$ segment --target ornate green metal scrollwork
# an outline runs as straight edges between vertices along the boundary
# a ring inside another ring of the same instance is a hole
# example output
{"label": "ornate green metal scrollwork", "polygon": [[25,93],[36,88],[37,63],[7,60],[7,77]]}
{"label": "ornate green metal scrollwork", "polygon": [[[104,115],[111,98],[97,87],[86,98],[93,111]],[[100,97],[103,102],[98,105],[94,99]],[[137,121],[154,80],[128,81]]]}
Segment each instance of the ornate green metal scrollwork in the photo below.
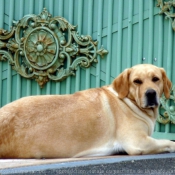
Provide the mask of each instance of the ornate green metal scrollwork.
{"label": "ornate green metal scrollwork", "polygon": [[13,26],[11,31],[9,32],[3,29],[0,29],[0,61],[6,61],[8,60],[13,69],[17,71],[20,75],[26,78],[30,78],[35,79],[39,84],[42,88],[46,82],[50,80],[60,81],[71,75],[75,75],[76,70],[79,65],[86,68],[90,66],[92,62],[97,62],[97,54],[103,57],[104,55],[108,53],[107,50],[103,49],[97,50],[97,42],[92,40],[91,36],[80,36],[76,30],[75,31],[76,27],[72,25],[65,19],[61,17],[52,17],[45,8],[44,8],[40,15],[27,15],[23,17],[20,21],[13,21]]}
{"label": "ornate green metal scrollwork", "polygon": [[171,90],[171,94],[169,99],[166,99],[165,96],[162,96],[160,100],[161,104],[159,108],[159,115],[157,119],[158,122],[164,124],[166,124],[170,122],[174,124],[175,124],[175,86],[173,86]]}
{"label": "ornate green metal scrollwork", "polygon": [[[160,104],[159,111],[159,115],[157,119],[158,122],[164,124],[166,124],[170,122],[174,124],[175,124],[175,86],[173,86],[171,90],[171,94],[170,99],[166,99],[165,96],[162,96],[160,100],[161,106]],[[175,32],[175,15],[173,6],[174,8],[175,6],[175,0],[170,0],[165,2],[162,0],[157,0],[158,4],[157,3],[157,7],[160,7],[161,12],[160,10],[159,14],[165,14],[165,18],[167,19],[169,18],[172,24],[172,27]]]}
{"label": "ornate green metal scrollwork", "polygon": [[173,6],[174,8],[175,6],[175,0],[172,0],[165,2],[162,0],[157,0],[158,2],[157,6],[160,7],[161,10],[159,14],[164,14],[166,15],[166,19],[170,18],[168,19],[170,19],[172,23],[172,27],[175,32],[175,15]]}

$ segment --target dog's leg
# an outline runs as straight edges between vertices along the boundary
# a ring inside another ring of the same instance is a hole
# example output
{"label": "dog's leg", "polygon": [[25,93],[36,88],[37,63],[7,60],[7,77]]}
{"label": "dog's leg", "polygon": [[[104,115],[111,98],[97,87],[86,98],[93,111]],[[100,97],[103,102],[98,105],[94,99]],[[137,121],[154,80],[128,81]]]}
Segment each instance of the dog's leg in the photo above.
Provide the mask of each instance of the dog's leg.
{"label": "dog's leg", "polygon": [[129,155],[133,155],[150,154],[155,154],[167,152],[175,152],[175,142],[174,142],[167,140],[159,140],[149,137],[147,137],[147,138],[143,140],[142,138],[139,142],[136,143],[136,142],[129,145],[124,148],[126,148],[125,150]]}

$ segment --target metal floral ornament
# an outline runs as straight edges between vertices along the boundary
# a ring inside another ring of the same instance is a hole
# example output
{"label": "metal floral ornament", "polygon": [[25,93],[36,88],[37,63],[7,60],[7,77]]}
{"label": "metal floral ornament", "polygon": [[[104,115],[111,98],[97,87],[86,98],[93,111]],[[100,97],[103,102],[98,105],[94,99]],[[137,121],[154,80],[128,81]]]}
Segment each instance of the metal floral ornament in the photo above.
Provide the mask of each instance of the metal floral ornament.
{"label": "metal floral ornament", "polygon": [[159,108],[159,115],[157,119],[158,122],[164,124],[166,124],[170,122],[174,124],[175,124],[175,86],[173,86],[171,90],[170,98],[168,99],[166,99],[164,95],[162,96],[160,100],[161,104]]}
{"label": "metal floral ornament", "polygon": [[58,57],[58,46],[59,46],[57,41],[49,31],[44,30],[41,28],[37,29],[35,30],[27,36],[26,41],[24,47],[25,52],[25,56],[30,64],[31,64],[33,68],[40,69],[44,70],[45,69],[55,60],[53,59]]}
{"label": "metal floral ornament", "polygon": [[78,66],[89,67],[93,62],[97,62],[97,54],[103,57],[104,55],[108,53],[107,50],[103,49],[97,50],[97,42],[92,40],[91,36],[80,36],[76,30],[76,27],[72,25],[65,19],[61,17],[52,17],[45,8],[44,8],[40,15],[27,15],[23,17],[20,21],[13,21],[13,26],[10,32],[0,28],[0,61],[6,61],[8,60],[13,69],[17,71],[20,75],[26,78],[30,78],[34,79],[39,83],[40,87],[43,87],[45,83],[49,81],[49,80],[60,81],[71,75],[75,75],[75,70],[76,72]]}
{"label": "metal floral ornament", "polygon": [[[171,123],[175,124],[175,86],[173,86],[171,90],[171,94],[169,99],[166,99],[164,95],[162,96],[160,100],[159,115],[157,119],[158,122],[164,124]],[[160,7],[160,11],[159,14],[164,14],[166,19],[169,19],[171,21],[173,30],[175,31],[175,15],[174,10],[175,4],[175,0],[164,1],[162,0],[157,0],[157,7]]]}
{"label": "metal floral ornament", "polygon": [[157,0],[158,4],[157,3],[157,7],[160,7],[160,11],[159,14],[165,14],[165,18],[167,19],[171,19],[169,20],[171,21],[173,30],[175,31],[175,15],[174,10],[175,4],[175,0],[165,1],[165,2],[162,0]]}

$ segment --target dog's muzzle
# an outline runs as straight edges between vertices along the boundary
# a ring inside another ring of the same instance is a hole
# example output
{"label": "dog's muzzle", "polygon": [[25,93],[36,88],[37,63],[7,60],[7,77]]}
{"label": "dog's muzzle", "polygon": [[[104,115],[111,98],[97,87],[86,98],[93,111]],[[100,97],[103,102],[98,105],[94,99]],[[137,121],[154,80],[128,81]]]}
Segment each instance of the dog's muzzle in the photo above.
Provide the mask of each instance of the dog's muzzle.
{"label": "dog's muzzle", "polygon": [[145,94],[146,102],[146,107],[149,108],[153,108],[158,106],[159,104],[158,100],[157,93],[154,89],[148,89]]}

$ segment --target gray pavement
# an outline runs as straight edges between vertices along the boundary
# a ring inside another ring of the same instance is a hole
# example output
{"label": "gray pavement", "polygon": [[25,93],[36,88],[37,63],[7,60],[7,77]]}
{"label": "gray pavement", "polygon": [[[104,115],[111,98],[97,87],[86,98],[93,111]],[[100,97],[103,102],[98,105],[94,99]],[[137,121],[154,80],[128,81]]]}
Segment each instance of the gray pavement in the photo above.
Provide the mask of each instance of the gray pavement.
{"label": "gray pavement", "polygon": [[[147,174],[162,175],[175,174],[175,153],[169,153],[165,154],[151,155],[131,156],[125,155],[121,156],[115,155],[117,156],[97,157],[91,159],[89,158],[82,159],[84,158],[78,159],[62,159],[64,160],[57,159],[53,160],[53,159],[48,160],[44,163],[27,165],[22,165],[11,168],[6,167],[0,169],[0,174],[23,174],[27,175],[34,174],[41,175],[39,174],[52,175],[56,174],[65,175],[94,175],[101,174],[105,175],[122,174]],[[35,161],[37,160],[32,160]]]}

